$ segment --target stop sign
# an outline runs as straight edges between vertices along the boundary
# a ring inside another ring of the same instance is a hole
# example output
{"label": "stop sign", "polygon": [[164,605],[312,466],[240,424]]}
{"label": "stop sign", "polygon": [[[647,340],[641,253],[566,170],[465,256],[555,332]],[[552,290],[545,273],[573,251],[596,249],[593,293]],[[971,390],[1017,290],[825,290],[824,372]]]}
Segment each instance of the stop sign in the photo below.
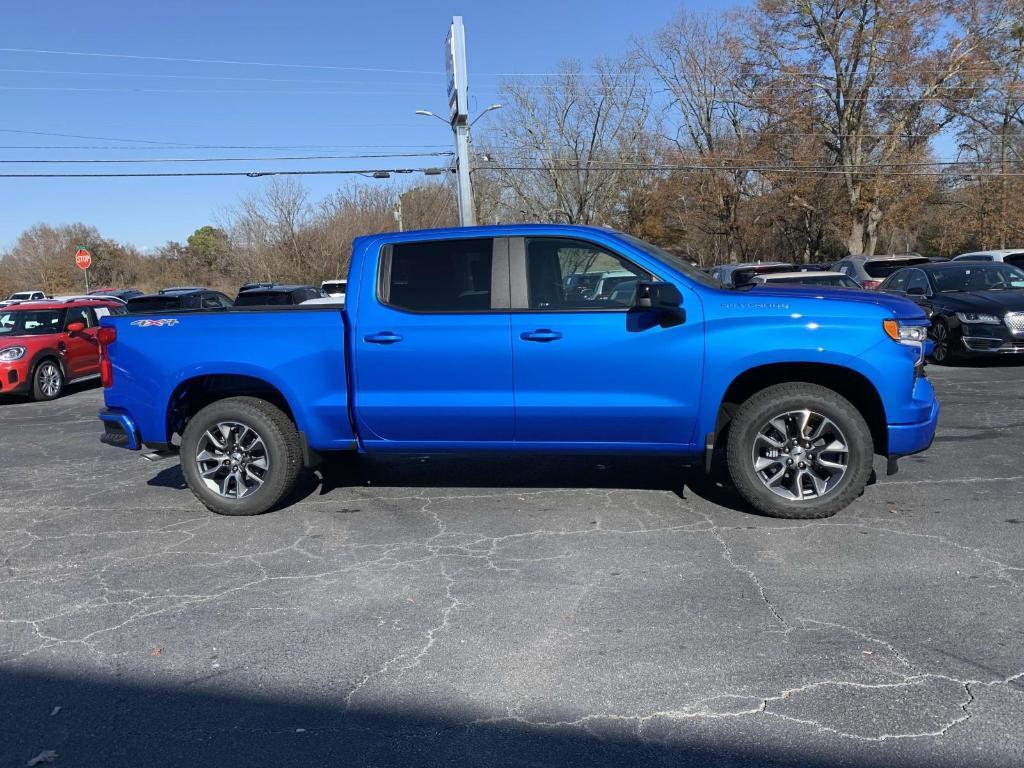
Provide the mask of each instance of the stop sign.
{"label": "stop sign", "polygon": [[87,270],[91,265],[92,259],[89,251],[83,248],[76,250],[75,259],[76,264],[80,269]]}

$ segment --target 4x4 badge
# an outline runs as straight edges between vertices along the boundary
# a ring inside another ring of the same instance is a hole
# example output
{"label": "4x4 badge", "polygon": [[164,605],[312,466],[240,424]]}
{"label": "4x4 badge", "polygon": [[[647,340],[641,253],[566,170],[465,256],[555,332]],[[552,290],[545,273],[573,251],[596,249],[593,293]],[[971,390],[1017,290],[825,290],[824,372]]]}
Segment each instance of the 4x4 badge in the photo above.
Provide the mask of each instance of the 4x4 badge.
{"label": "4x4 badge", "polygon": [[142,328],[151,327],[161,327],[178,325],[179,320],[172,318],[165,318],[161,319],[141,319],[132,321],[130,325]]}

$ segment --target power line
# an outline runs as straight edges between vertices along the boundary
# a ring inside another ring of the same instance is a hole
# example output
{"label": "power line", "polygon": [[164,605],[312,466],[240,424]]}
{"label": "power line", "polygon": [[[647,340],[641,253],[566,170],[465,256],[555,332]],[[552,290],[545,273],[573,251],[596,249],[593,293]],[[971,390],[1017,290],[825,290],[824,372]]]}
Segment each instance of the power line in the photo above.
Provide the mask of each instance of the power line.
{"label": "power line", "polygon": [[[274,150],[307,149],[373,149],[402,148],[406,149],[417,148],[433,150],[450,145],[446,144],[416,145],[412,144],[378,145],[368,144],[349,144],[345,145],[157,145],[141,147],[135,146],[101,145],[0,145],[0,150],[104,150],[137,151],[203,149],[235,149],[242,150],[251,149]],[[397,156],[393,154],[385,156]]]}
{"label": "power line", "polygon": [[314,64],[281,63],[210,59],[108,53],[0,47],[0,52],[40,54],[155,61],[187,63],[271,67],[327,70],[436,75],[443,74],[435,69],[430,71],[401,69],[345,66]]}
{"label": "power line", "polygon": [[396,175],[421,173],[425,175],[440,175],[450,172],[450,168],[429,167],[425,168],[348,169],[288,170],[234,171],[159,172],[136,172],[114,173],[103,172],[93,173],[0,173],[0,178],[153,178],[176,177],[245,177],[254,178],[274,176],[337,175],[359,175],[377,178],[387,178],[387,175]]}
{"label": "power line", "polygon": [[259,161],[299,161],[322,160],[363,159],[376,159],[406,157],[452,156],[454,153],[450,151],[433,151],[431,152],[417,152],[374,154],[322,155],[260,157],[222,157],[200,158],[134,158],[102,159],[0,159],[1,164],[71,164],[156,163],[193,163]]}
{"label": "power line", "polygon": [[54,86],[12,86],[0,85],[0,90],[9,91],[58,92],[111,93],[181,94],[239,94],[300,96],[349,95],[385,97],[413,95],[418,96],[428,96],[436,93],[437,89],[426,86],[421,90],[409,91],[351,90],[299,90],[239,89],[182,89],[86,87]]}

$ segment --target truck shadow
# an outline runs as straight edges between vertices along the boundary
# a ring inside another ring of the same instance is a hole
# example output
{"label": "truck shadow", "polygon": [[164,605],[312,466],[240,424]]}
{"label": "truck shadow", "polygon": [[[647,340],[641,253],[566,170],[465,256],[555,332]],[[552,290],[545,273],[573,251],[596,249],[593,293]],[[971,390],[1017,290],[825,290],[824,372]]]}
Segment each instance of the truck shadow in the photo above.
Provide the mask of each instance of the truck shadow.
{"label": "truck shadow", "polygon": [[708,477],[700,467],[686,466],[676,457],[622,457],[546,455],[502,455],[479,456],[351,457],[326,463],[298,489],[291,503],[314,494],[325,495],[337,489],[356,487],[419,488],[558,489],[606,489],[672,492],[684,500],[696,496],[714,504],[744,513],[759,514],[714,473]]}
{"label": "truck shadow", "polygon": [[[671,492],[686,502],[696,498],[733,511],[758,516],[765,516],[746,502],[728,483],[721,468],[707,475],[702,468],[683,464],[678,458],[514,455],[495,454],[483,456],[393,456],[385,457],[347,456],[326,461],[314,472],[305,473],[294,492],[272,511],[282,509],[314,496],[325,496],[339,489],[352,488],[482,488],[499,490],[518,489],[605,489]],[[164,468],[148,481],[148,485],[183,490],[187,488],[180,466],[176,464]],[[868,485],[878,481],[873,471]]]}

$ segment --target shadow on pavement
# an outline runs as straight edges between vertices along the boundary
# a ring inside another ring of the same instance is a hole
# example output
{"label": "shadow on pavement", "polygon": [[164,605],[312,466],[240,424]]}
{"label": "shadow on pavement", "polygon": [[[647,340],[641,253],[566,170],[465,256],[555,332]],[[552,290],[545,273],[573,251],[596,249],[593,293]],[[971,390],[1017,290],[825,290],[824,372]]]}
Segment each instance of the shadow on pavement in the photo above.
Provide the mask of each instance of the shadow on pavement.
{"label": "shadow on pavement", "polygon": [[[232,693],[213,690],[200,680],[174,684],[0,670],[0,720],[3,724],[0,746],[0,766],[24,766],[44,752],[54,751],[53,765],[164,768],[201,765],[222,768],[266,766],[609,766],[782,766],[824,768],[849,764],[824,752],[812,756],[793,749],[761,746],[753,739],[730,738],[731,726],[715,734],[698,727],[686,728],[687,735],[667,744],[641,741],[632,728],[619,727],[599,736],[580,729],[552,729],[511,721],[472,725],[473,715],[448,702],[425,702],[418,708],[342,706],[346,690],[309,697],[297,692],[278,697],[237,692],[244,680],[237,680]],[[153,659],[154,668],[170,659]]]}
{"label": "shadow on pavement", "polygon": [[[715,476],[709,477],[701,469],[687,466],[677,458],[647,457],[629,457],[489,455],[484,456],[374,457],[345,455],[328,460],[313,473],[307,473],[284,507],[316,494],[325,495],[337,489],[357,487],[411,488],[588,489],[654,490],[672,492],[685,499],[691,494],[735,511],[757,514],[734,490]],[[172,463],[162,468],[146,483],[151,486],[180,490],[187,488],[179,463]]]}

